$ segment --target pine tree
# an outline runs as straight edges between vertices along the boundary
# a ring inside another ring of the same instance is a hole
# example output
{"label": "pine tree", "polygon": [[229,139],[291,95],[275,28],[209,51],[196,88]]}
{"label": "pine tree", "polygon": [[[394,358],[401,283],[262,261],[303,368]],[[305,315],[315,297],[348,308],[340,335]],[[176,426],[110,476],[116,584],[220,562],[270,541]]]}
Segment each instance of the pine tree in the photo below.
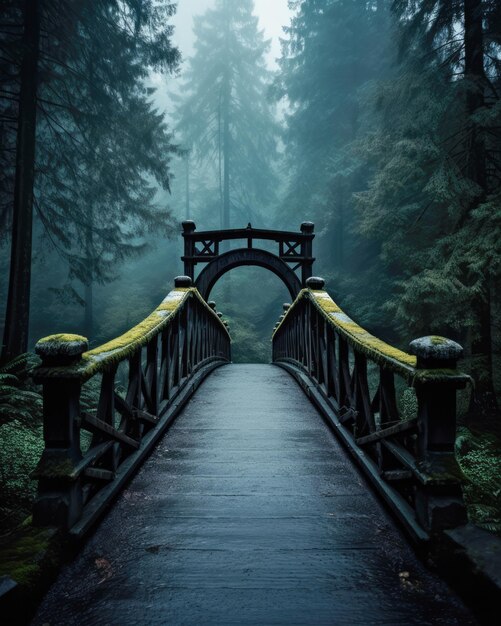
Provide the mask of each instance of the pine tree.
{"label": "pine tree", "polygon": [[39,0],[26,0],[22,11],[23,33],[21,51],[17,139],[16,146],[15,175],[12,216],[11,260],[2,357],[2,361],[7,361],[27,351],[28,337],[32,242],[33,204],[33,187],[34,183],[38,72],[41,9]]}
{"label": "pine tree", "polygon": [[268,206],[274,195],[275,181],[272,164],[276,151],[276,125],[267,96],[270,74],[265,65],[265,55],[269,45],[258,28],[258,19],[253,14],[253,0],[216,0],[215,7],[195,19],[194,32],[196,37],[195,54],[190,60],[177,110],[178,129],[184,146],[191,150],[192,160],[204,165],[210,165],[220,196],[220,226],[227,229],[236,216],[251,219],[257,207]]}
{"label": "pine tree", "polygon": [[[142,237],[148,230],[167,231],[169,224],[169,212],[155,204],[156,185],[169,189],[169,160],[175,149],[162,116],[151,105],[151,91],[144,84],[150,70],[169,71],[176,67],[180,55],[170,42],[173,27],[167,22],[175,8],[169,3],[105,0],[93,3],[74,2],[57,1],[44,3],[41,18],[43,36],[40,47],[36,169],[34,205],[48,242],[55,247],[69,268],[68,289],[81,304],[86,301],[72,285],[76,279],[86,287],[87,332],[92,333],[92,282],[107,282],[115,277],[120,261],[145,249]],[[27,308],[24,304],[25,318],[16,317],[15,326],[22,329],[27,342]],[[22,270],[29,276],[30,264],[26,259]]]}
{"label": "pine tree", "polygon": [[363,123],[363,111],[360,105],[360,96],[368,83],[381,75],[387,62],[386,47],[388,12],[381,2],[355,2],[351,0],[301,0],[291,4],[295,11],[290,27],[285,28],[286,38],[282,43],[281,72],[275,86],[277,96],[286,98],[290,110],[286,117],[285,141],[289,179],[288,191],[283,204],[287,215],[308,209],[310,218],[316,221],[321,220],[320,228],[325,234],[319,243],[324,261],[341,270],[355,243],[350,238],[352,218],[351,195],[360,183],[357,162],[347,153],[347,147],[357,136]]}
{"label": "pine tree", "polygon": [[393,294],[386,301],[400,322],[419,332],[451,333],[466,342],[479,396],[492,401],[493,380],[490,294],[494,283],[499,283],[499,262],[493,262],[501,253],[498,243],[488,253],[484,242],[499,238],[500,190],[500,112],[498,96],[499,66],[499,11],[495,2],[422,0],[418,2],[399,0],[393,4],[401,32],[401,64],[393,80],[379,86],[377,98],[380,125],[377,131],[360,142],[359,150],[374,172],[367,191],[359,195],[360,231],[380,243],[379,266],[393,284]]}

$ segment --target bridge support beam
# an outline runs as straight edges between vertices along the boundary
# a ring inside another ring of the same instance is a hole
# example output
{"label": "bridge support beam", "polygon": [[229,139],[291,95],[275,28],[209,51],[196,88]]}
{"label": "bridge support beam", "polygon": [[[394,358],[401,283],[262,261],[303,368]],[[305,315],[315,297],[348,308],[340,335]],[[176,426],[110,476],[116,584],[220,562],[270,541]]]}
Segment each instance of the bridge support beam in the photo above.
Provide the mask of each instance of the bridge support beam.
{"label": "bridge support beam", "polygon": [[312,254],[312,243],[314,228],[314,224],[311,222],[303,222],[301,225],[301,233],[308,236],[302,241],[301,248],[301,256],[303,260],[301,268],[301,274],[302,286],[306,288],[306,280],[312,276],[313,257]]}
{"label": "bridge support beam", "polygon": [[190,236],[196,231],[196,225],[194,221],[190,220],[182,221],[184,244],[184,254],[183,258],[184,266],[184,273],[194,281],[194,273],[195,263],[193,259],[195,255],[195,244],[194,239]]}

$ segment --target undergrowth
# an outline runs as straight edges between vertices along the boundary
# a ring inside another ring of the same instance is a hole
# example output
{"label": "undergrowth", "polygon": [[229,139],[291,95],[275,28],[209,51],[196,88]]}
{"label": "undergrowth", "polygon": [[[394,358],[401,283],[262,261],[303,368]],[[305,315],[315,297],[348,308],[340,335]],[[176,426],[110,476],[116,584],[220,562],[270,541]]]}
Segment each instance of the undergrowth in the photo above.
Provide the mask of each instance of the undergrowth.
{"label": "undergrowth", "polygon": [[483,432],[476,432],[472,429],[461,427],[458,432],[456,443],[456,450],[457,458],[466,480],[464,484],[464,492],[470,520],[480,527],[501,535],[501,442],[495,435]]}

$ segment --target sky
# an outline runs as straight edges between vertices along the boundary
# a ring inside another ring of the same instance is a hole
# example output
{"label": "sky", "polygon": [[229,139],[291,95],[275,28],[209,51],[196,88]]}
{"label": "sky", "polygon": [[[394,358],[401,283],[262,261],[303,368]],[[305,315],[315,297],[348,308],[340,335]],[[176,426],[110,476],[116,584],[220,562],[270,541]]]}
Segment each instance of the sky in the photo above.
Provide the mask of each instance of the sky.
{"label": "sky", "polygon": [[[260,27],[265,30],[265,37],[272,40],[268,61],[271,70],[277,68],[275,60],[280,56],[280,47],[279,38],[283,35],[282,26],[289,24],[291,13],[288,7],[288,0],[254,0],[255,7],[254,14],[259,17]],[[174,37],[174,42],[180,49],[184,58],[189,57],[193,50],[193,36],[192,32],[193,16],[204,13],[206,9],[213,5],[213,0],[178,0],[177,13],[173,20],[176,30]]]}

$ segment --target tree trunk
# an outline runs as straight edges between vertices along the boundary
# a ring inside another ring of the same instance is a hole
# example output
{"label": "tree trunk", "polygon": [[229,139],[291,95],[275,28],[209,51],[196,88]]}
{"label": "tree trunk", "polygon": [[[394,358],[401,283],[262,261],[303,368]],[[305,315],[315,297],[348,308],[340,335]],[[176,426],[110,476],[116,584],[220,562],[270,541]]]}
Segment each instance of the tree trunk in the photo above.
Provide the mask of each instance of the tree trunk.
{"label": "tree trunk", "polygon": [[[468,117],[467,176],[483,190],[475,205],[483,201],[487,192],[485,141],[484,133],[471,118],[477,110],[484,106],[485,100],[484,92],[485,86],[483,18],[482,0],[464,0],[464,39],[465,59],[464,72],[467,83],[466,112]],[[477,405],[484,413],[495,409],[492,360],[492,333],[490,281],[487,272],[484,277],[483,298],[478,298],[474,306],[478,321],[478,333],[471,346],[472,358],[472,373],[476,381]]]}
{"label": "tree trunk", "polygon": [[93,285],[92,281],[85,285],[85,307],[84,320],[85,336],[91,340],[93,336]]}
{"label": "tree trunk", "polygon": [[229,90],[227,86],[225,96],[223,113],[224,117],[223,122],[223,160],[224,172],[223,195],[223,229],[227,229],[230,228],[230,135],[229,112]]}
{"label": "tree trunk", "polygon": [[464,17],[465,79],[469,84],[467,88],[466,105],[471,134],[468,146],[468,164],[467,175],[485,191],[486,187],[486,168],[485,141],[482,130],[471,120],[471,116],[480,108],[484,106],[485,73],[484,68],[484,48],[482,18],[482,0],[464,0]]}
{"label": "tree trunk", "polygon": [[87,280],[84,284],[85,290],[85,297],[84,322],[85,336],[92,341],[93,335],[93,291],[94,269],[96,261],[95,256],[96,252],[94,246],[93,236],[94,222],[94,208],[92,203],[89,208],[88,222],[87,227],[85,247],[86,260],[88,267],[88,276]]}
{"label": "tree trunk", "polygon": [[190,160],[189,162],[190,156],[187,152],[185,159],[185,175],[186,179],[185,184],[185,193],[186,219],[191,219],[190,212]]}
{"label": "tree trunk", "polygon": [[40,0],[26,0],[24,10],[23,55],[20,74],[20,88],[13,214],[10,273],[2,356],[2,361],[6,361],[26,351],[28,347],[32,243],[33,201],[33,193],[35,161],[36,125],[38,67],[40,28]]}

